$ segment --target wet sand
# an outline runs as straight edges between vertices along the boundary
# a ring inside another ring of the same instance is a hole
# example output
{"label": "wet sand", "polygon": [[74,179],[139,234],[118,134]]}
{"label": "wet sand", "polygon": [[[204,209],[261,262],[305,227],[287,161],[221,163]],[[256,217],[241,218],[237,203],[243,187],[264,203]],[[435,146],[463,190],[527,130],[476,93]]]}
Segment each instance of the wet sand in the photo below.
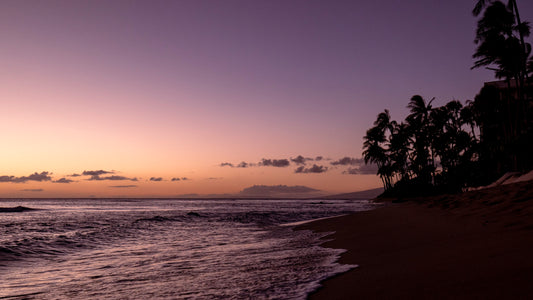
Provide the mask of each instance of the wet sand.
{"label": "wet sand", "polygon": [[317,221],[303,225],[298,228],[324,232],[335,231],[333,235],[327,237],[326,247],[347,249],[340,259],[341,263],[359,265],[355,269],[325,281],[322,288],[310,296],[310,299],[533,299],[533,183],[531,181],[450,196],[441,196],[423,199],[415,199],[399,204],[385,202],[383,208],[341,217]]}

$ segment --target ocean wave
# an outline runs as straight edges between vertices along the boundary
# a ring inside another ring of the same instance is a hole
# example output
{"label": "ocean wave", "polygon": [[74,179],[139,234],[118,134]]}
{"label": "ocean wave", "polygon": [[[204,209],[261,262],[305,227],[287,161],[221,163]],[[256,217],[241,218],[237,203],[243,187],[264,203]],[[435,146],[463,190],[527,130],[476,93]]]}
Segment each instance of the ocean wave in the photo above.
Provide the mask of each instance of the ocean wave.
{"label": "ocean wave", "polygon": [[4,213],[19,212],[32,211],[37,210],[37,209],[21,206],[17,206],[15,207],[0,207],[0,213]]}
{"label": "ocean wave", "polygon": [[243,201],[156,201],[152,200],[133,202],[91,200],[63,202],[59,200],[55,202],[9,203],[4,206],[20,205],[47,208],[40,212],[24,214],[5,214],[0,220],[0,273],[4,274],[0,283],[0,297],[38,292],[44,292],[37,297],[44,299],[79,298],[92,299],[154,298],[169,299],[193,297],[202,298],[266,298],[304,299],[309,292],[317,288],[319,282],[325,278],[347,270],[350,266],[336,264],[340,250],[320,248],[322,235],[308,231],[295,231],[281,224],[342,214],[356,210],[359,206],[341,202],[319,204],[308,202],[281,201],[273,202]]}
{"label": "ocean wave", "polygon": [[176,221],[176,219],[175,218],[165,217],[157,215],[157,216],[152,217],[148,218],[141,218],[134,221],[134,223],[139,222],[157,222],[172,221]]}

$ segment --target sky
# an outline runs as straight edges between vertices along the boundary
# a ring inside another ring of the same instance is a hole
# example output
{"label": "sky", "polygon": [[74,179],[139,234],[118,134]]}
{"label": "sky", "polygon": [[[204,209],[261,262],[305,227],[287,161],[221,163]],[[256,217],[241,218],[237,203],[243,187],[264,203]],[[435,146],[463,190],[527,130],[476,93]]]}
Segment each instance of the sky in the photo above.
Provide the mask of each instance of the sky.
{"label": "sky", "polygon": [[[470,13],[476,1],[455,0],[311,1],[276,0],[272,1],[4,1],[0,2],[0,138],[0,197],[172,197],[187,194],[231,194],[253,185],[302,185],[330,193],[352,192],[382,186],[373,168],[361,163],[363,137],[378,113],[388,108],[394,119],[401,120],[407,113],[406,106],[411,96],[418,94],[427,99],[435,98],[434,105],[442,105],[449,101],[473,99],[485,81],[495,80],[489,70],[472,70],[476,20]],[[533,20],[533,2],[518,0],[522,20]]]}

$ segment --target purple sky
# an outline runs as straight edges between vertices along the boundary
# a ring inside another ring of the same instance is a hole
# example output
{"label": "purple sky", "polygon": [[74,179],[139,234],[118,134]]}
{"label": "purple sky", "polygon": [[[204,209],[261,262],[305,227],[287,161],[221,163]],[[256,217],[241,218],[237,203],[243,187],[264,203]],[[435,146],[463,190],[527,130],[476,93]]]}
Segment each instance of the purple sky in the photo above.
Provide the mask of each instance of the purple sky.
{"label": "purple sky", "polygon": [[[0,6],[0,34],[2,38],[0,78],[3,127],[14,127],[10,147],[0,160],[13,175],[22,176],[38,170],[51,169],[72,173],[85,169],[113,169],[128,172],[127,176],[161,176],[172,157],[178,162],[171,166],[187,172],[193,169],[207,177],[207,168],[221,162],[259,161],[262,157],[273,158],[320,155],[334,159],[361,156],[362,137],[379,112],[388,107],[394,119],[403,119],[407,111],[405,106],[412,95],[419,94],[428,99],[436,96],[435,105],[441,105],[453,99],[464,101],[473,98],[485,81],[493,80],[492,71],[471,70],[476,20],[470,13],[476,1],[455,0],[379,1],[285,1],[1,1]],[[523,19],[533,21],[533,1],[517,0]],[[48,145],[61,143],[69,139],[74,142],[58,150]],[[23,158],[6,157],[12,153],[27,153]],[[127,159],[119,154],[137,148]],[[306,185],[324,188],[316,179]],[[112,154],[100,152],[105,144]],[[140,164],[137,168],[125,168],[133,162]],[[78,162],[89,156],[87,166]],[[64,164],[54,169],[62,156]],[[201,161],[207,167],[193,167]],[[44,130],[38,134],[31,128]],[[351,190],[347,187],[335,190]]]}

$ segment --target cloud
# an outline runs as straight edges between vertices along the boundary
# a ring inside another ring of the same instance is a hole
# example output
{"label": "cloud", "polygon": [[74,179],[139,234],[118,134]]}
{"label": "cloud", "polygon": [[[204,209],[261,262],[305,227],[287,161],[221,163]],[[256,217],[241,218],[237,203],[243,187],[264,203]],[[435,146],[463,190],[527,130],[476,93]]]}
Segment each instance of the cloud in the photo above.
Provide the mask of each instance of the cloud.
{"label": "cloud", "polygon": [[151,176],[150,181],[161,181],[164,179],[161,177],[152,177]]}
{"label": "cloud", "polygon": [[[220,167],[241,168],[245,168],[261,166],[282,167],[287,167],[291,165],[291,162],[297,165],[305,165],[309,161],[319,161],[332,160],[321,156],[317,156],[314,158],[299,155],[288,159],[270,159],[262,158],[259,163],[250,163],[243,161],[239,164],[235,164],[230,162],[223,162],[219,164]],[[357,164],[362,162],[362,159],[351,158],[349,157],[345,157],[336,161],[330,163],[333,165],[352,165]]]}
{"label": "cloud", "polygon": [[138,186],[136,185],[117,185],[115,186],[110,186],[108,187],[115,188],[135,188]]}
{"label": "cloud", "polygon": [[[101,175],[110,174],[115,174],[115,171],[96,170],[86,171],[84,170],[82,173],[83,176],[92,176],[86,180],[93,181],[101,181],[105,180],[116,181],[121,180],[138,181],[137,177],[132,178],[116,175],[106,176],[102,177]],[[72,175],[76,175],[78,174],[74,174]]]}
{"label": "cloud", "polygon": [[75,173],[74,174],[68,175],[66,176],[71,177],[79,177],[83,175]]}
{"label": "cloud", "polygon": [[52,173],[44,171],[40,173],[36,172],[28,176],[24,176],[20,177],[10,176],[6,175],[0,176],[0,182],[22,183],[24,183],[28,181],[36,181],[40,182],[45,181],[51,181],[52,179],[49,175]]}
{"label": "cloud", "polygon": [[304,164],[306,163],[306,159],[302,156],[300,155],[295,158],[291,158],[291,161],[297,164]]}
{"label": "cloud", "polygon": [[206,178],[206,180],[219,180],[224,178],[221,177],[208,177],[210,178]]}
{"label": "cloud", "polygon": [[243,161],[236,166],[238,168],[246,168],[252,166],[253,166],[253,164],[247,163]]}
{"label": "cloud", "polygon": [[40,181],[38,182],[45,181],[50,181],[51,179],[51,177],[47,175],[52,174],[48,172],[41,172],[40,174],[36,172],[35,173],[30,175],[27,177],[21,177],[24,179],[34,181]]}
{"label": "cloud", "polygon": [[131,178],[123,176],[115,175],[103,177],[101,177],[98,175],[93,175],[87,180],[92,181],[101,181],[105,180],[116,181],[121,180],[138,181],[137,177]]}
{"label": "cloud", "polygon": [[296,164],[306,164],[306,161],[311,161],[314,159],[310,158],[306,158],[301,155],[299,155],[295,158],[291,158],[290,160]]}
{"label": "cloud", "polygon": [[29,192],[40,192],[44,191],[44,190],[40,188],[38,189],[24,189],[20,191]]}
{"label": "cloud", "polygon": [[360,175],[367,175],[371,174],[373,175],[377,174],[377,172],[378,168],[376,164],[363,164],[358,167],[350,168],[343,172],[343,174]]}
{"label": "cloud", "polygon": [[256,164],[249,163],[242,161],[242,162],[236,165],[232,164],[234,163],[224,162],[219,165],[221,167],[225,167],[227,166],[233,168],[247,168],[255,165]]}
{"label": "cloud", "polygon": [[15,181],[16,177],[13,176],[3,175],[4,176],[0,176],[0,182],[17,182]]}
{"label": "cloud", "polygon": [[360,174],[359,172],[359,168],[348,168],[348,169],[342,172],[342,174],[358,175]]}
{"label": "cloud", "polygon": [[114,174],[114,172],[112,171],[99,170],[96,170],[92,171],[83,171],[82,175],[89,176],[97,176],[107,174]]}
{"label": "cloud", "polygon": [[331,165],[344,165],[342,166],[349,165],[355,165],[360,164],[364,161],[360,158],[359,159],[357,158],[345,157],[336,161],[331,162]]}
{"label": "cloud", "polygon": [[172,178],[171,181],[185,181],[190,179],[186,177],[178,178],[180,177],[174,177],[176,178]]}
{"label": "cloud", "polygon": [[328,169],[328,168],[324,166],[320,166],[315,164],[313,164],[313,166],[309,168],[305,168],[304,166],[301,166],[296,169],[295,168],[295,173],[323,173],[327,171]]}
{"label": "cloud", "polygon": [[282,167],[286,167],[290,165],[290,163],[288,159],[265,159],[263,158],[261,162],[258,164],[261,166],[265,166]]}
{"label": "cloud", "polygon": [[68,179],[67,179],[63,177],[64,178],[61,178],[52,182],[56,183],[70,183],[75,181]]}

